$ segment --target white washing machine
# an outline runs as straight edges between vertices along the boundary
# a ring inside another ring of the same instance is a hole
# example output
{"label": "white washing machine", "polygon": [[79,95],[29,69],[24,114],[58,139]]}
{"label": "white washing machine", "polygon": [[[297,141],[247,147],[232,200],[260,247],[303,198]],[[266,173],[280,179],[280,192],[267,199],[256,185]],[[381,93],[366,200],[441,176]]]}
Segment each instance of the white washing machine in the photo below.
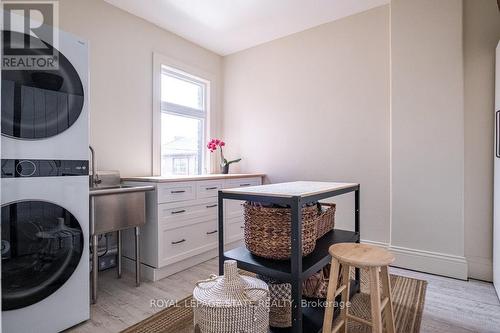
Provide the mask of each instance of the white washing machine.
{"label": "white washing machine", "polygon": [[[89,285],[89,231],[88,176],[89,114],[88,47],[86,42],[62,31],[59,34],[59,69],[54,71],[18,70],[2,70],[1,101],[2,105],[1,124],[1,181],[2,195],[1,199],[2,307],[2,333],[33,332],[59,332],[90,318]],[[11,32],[4,32],[3,41],[8,40]]]}
{"label": "white washing machine", "polygon": [[[19,178],[7,178],[16,172],[16,164],[2,165],[2,206],[1,210],[2,232],[2,333],[32,332],[49,333],[62,331],[90,318],[89,297],[89,273],[88,176],[77,176],[82,173],[81,165],[88,161],[69,161],[52,161],[52,165],[41,166],[38,161],[29,161],[41,168],[36,176]],[[60,176],[43,177],[45,170],[52,172],[55,168]]]}
{"label": "white washing machine", "polygon": [[[11,159],[21,158],[36,159],[60,159],[79,160],[88,159],[89,127],[89,99],[88,46],[86,42],[70,34],[59,31],[59,69],[55,71],[19,70],[2,70],[1,99],[2,112],[1,121],[2,140],[1,145],[2,158]],[[11,35],[21,33],[8,31],[4,33],[4,41],[17,40],[24,40]],[[29,39],[36,39],[30,35]]]}

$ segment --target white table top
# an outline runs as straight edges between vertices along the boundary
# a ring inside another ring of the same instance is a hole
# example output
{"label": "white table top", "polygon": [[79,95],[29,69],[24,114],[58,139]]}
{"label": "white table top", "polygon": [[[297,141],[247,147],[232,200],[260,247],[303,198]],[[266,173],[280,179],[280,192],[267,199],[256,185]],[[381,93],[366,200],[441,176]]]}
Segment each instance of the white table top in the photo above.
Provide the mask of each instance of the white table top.
{"label": "white table top", "polygon": [[265,185],[255,186],[222,190],[223,193],[228,193],[263,196],[285,197],[287,198],[296,196],[305,197],[332,191],[350,188],[358,186],[360,184],[354,183],[325,182],[305,181],[297,181],[295,182],[278,183]]}

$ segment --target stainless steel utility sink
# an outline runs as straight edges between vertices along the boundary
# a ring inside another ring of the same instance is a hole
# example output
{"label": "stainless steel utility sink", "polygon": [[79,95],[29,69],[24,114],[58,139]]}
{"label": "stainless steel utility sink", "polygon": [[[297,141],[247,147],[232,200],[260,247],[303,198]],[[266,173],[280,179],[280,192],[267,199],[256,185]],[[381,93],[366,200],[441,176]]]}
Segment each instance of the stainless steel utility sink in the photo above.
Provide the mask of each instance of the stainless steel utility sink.
{"label": "stainless steel utility sink", "polygon": [[141,186],[115,185],[113,186],[106,186],[90,188],[89,192],[91,200],[91,234],[102,234],[144,225],[145,223],[145,192],[154,190],[154,186]]}
{"label": "stainless steel utility sink", "polygon": [[98,236],[106,233],[117,232],[118,244],[118,277],[121,277],[122,266],[121,261],[122,256],[121,251],[122,246],[121,231],[126,229],[135,228],[136,268],[136,285],[140,284],[139,227],[146,223],[145,214],[146,191],[154,190],[154,186],[137,186],[120,184],[120,177],[119,172],[97,172],[92,177],[91,184],[95,186],[89,188],[90,204],[90,227],[92,246],[92,263],[93,267],[92,282],[92,299],[95,304],[97,297],[98,253]]}

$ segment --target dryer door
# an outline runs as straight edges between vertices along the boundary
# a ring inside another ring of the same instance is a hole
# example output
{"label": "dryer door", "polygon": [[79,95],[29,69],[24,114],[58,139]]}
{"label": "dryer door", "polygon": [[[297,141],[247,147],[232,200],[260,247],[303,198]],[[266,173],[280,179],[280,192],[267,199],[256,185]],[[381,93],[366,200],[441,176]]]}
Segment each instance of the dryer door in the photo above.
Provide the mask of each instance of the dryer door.
{"label": "dryer door", "polygon": [[[59,134],[63,132],[74,124],[82,111],[84,102],[84,92],[81,80],[75,68],[63,54],[58,52],[59,66],[57,70],[29,70],[25,68],[18,70],[2,70],[1,101],[2,108],[1,123],[1,131],[2,135],[19,139],[34,140],[48,138]],[[16,41],[22,41],[26,39],[35,40],[31,44],[43,43],[47,48],[44,53],[52,53],[55,49],[50,45],[34,37],[11,31],[3,31],[3,37],[4,45],[10,45]],[[38,49],[27,49],[30,55],[40,55]]]}
{"label": "dryer door", "polygon": [[2,239],[1,244],[2,266],[2,311],[11,310],[22,308],[38,302],[46,298],[62,286],[72,275],[79,263],[83,252],[83,232],[77,220],[69,211],[55,204],[43,201],[20,201],[2,205],[1,214]]}

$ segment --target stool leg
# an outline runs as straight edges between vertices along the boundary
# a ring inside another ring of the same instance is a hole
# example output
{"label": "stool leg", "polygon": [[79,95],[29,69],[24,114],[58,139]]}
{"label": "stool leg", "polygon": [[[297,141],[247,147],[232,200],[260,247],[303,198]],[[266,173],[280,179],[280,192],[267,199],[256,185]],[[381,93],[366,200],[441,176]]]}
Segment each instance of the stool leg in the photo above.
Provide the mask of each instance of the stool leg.
{"label": "stool leg", "polygon": [[344,263],[342,268],[343,272],[342,283],[346,285],[346,289],[343,291],[342,296],[342,305],[340,317],[344,320],[344,333],[348,333],[348,317],[347,319],[348,310],[347,306],[349,302],[350,294],[350,272],[351,268],[349,264]]}
{"label": "stool leg", "polygon": [[386,306],[384,314],[386,322],[387,330],[388,333],[395,333],[395,327],[393,307],[392,300],[392,295],[390,283],[390,277],[387,265],[381,268],[382,291],[382,298],[388,297],[388,302]]}
{"label": "stool leg", "polygon": [[337,259],[333,258],[332,257],[330,274],[328,287],[327,292],[327,300],[326,298],[327,303],[325,311],[322,333],[331,333],[334,313],[335,295],[337,288],[337,284],[339,273],[340,265]]}
{"label": "stool leg", "polygon": [[372,327],[372,333],[382,333],[382,329],[381,304],[380,296],[379,277],[379,272],[378,274],[379,267],[370,267],[369,271],[370,275],[370,297],[371,301]]}

